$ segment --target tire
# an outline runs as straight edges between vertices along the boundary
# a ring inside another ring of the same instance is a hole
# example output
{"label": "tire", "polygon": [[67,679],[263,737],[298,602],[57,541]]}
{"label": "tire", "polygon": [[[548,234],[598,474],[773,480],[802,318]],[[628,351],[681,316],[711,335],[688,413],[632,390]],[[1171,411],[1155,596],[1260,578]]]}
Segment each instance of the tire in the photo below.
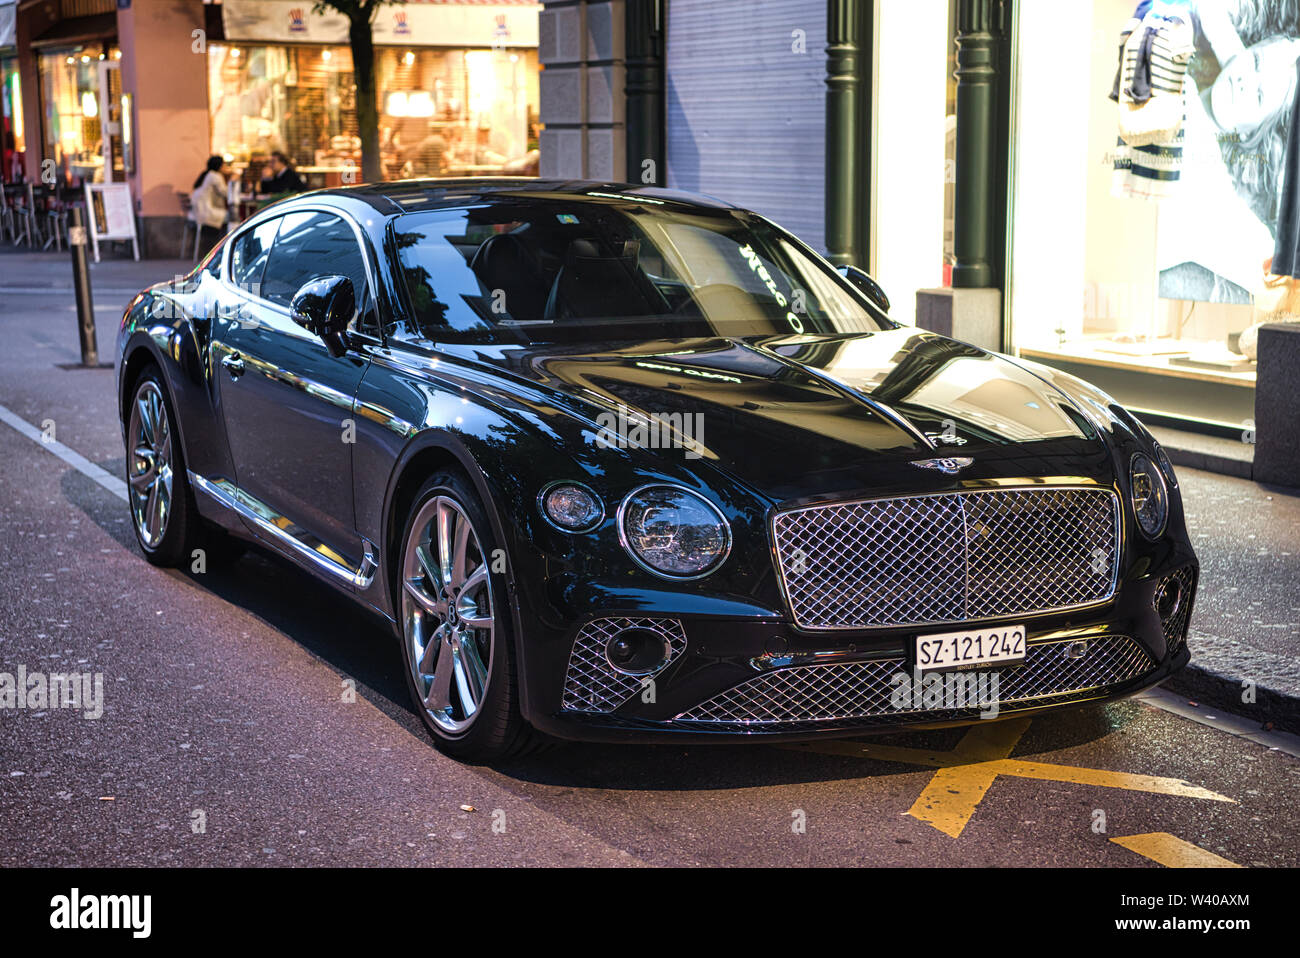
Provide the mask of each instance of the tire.
{"label": "tire", "polygon": [[[440,751],[465,762],[488,763],[531,751],[541,739],[520,714],[515,648],[508,585],[493,557],[498,547],[484,509],[468,478],[458,470],[444,470],[430,477],[419,489],[405,521],[398,560],[395,602],[405,675],[413,704]],[[459,568],[455,562],[459,532],[468,523]],[[441,542],[450,543],[445,563]],[[445,521],[447,533],[438,535]]]}
{"label": "tire", "polygon": [[[185,465],[184,449],[175,440],[175,411],[157,364],[149,363],[140,372],[132,386],[132,398],[127,419],[126,473],[129,509],[137,541],[147,560],[158,566],[193,569],[196,549],[204,550],[205,569],[221,568],[235,562],[247,551],[248,543],[201,517],[197,509]],[[165,534],[155,545],[142,529],[132,490],[132,476],[137,464],[131,455],[136,423],[133,418],[146,383],[151,383],[161,400],[161,407],[172,436],[171,491],[171,509]]]}
{"label": "tire", "polygon": [[127,409],[126,454],[126,474],[129,511],[137,541],[150,564],[165,567],[183,567],[191,563],[193,550],[202,546],[204,529],[185,470],[184,452],[175,429],[176,418],[169,394],[160,369],[152,363],[144,367],[131,388],[131,398]]}

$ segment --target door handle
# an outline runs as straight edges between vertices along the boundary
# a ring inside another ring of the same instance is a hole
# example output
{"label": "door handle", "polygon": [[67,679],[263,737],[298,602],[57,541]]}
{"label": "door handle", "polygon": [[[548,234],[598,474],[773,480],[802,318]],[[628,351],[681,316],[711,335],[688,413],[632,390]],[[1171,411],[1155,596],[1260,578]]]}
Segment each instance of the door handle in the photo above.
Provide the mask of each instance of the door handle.
{"label": "door handle", "polygon": [[237,353],[231,353],[224,357],[221,362],[226,369],[231,379],[236,381],[245,371],[245,364],[243,358]]}

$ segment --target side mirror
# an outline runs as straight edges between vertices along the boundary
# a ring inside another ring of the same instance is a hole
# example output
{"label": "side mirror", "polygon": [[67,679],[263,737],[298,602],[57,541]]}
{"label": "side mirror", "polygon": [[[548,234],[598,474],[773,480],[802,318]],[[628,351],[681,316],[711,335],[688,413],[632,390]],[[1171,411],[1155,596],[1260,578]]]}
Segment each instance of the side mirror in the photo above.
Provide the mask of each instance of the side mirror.
{"label": "side mirror", "polygon": [[355,294],[351,280],[343,275],[329,275],[314,280],[302,286],[291,301],[290,312],[292,321],[320,337],[335,358],[346,354],[350,344],[347,337],[347,329],[356,314]]}
{"label": "side mirror", "polygon": [[890,301],[883,289],[867,272],[857,267],[849,265],[843,265],[838,268],[839,273],[885,313],[888,314],[890,307]]}

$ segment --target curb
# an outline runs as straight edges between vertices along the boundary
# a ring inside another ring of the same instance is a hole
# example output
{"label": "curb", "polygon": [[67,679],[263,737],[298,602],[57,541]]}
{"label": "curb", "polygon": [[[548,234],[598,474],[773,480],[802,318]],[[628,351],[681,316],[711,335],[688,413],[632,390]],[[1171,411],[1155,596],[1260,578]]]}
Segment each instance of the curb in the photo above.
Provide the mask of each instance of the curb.
{"label": "curb", "polygon": [[[59,295],[70,297],[75,296],[75,290],[70,287],[48,287],[26,286],[22,287],[6,286],[0,286],[0,295],[28,296]],[[137,295],[143,287],[137,288],[130,288],[96,287],[92,286],[91,294],[93,301],[101,298],[110,299],[130,299]]]}
{"label": "curb", "polygon": [[1193,661],[1164,681],[1162,687],[1205,705],[1210,705],[1259,722],[1261,726],[1270,721],[1274,728],[1300,734],[1300,697],[1262,686],[1255,687],[1256,700],[1252,705],[1242,702],[1242,683],[1240,677],[1231,677],[1197,665]]}
{"label": "curb", "polygon": [[1162,445],[1173,465],[1180,465],[1217,474],[1249,480],[1253,479],[1253,461],[1248,459],[1239,459],[1210,453],[1188,450]]}

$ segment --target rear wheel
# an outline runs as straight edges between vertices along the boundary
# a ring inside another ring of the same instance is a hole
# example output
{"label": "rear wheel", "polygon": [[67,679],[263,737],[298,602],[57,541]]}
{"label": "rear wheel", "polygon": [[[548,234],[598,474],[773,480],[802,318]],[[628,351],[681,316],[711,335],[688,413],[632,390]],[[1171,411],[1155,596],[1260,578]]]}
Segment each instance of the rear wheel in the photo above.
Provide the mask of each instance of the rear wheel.
{"label": "rear wheel", "polygon": [[175,423],[174,411],[159,368],[151,363],[142,370],[134,385],[127,421],[126,473],[130,511],[137,540],[148,561],[158,566],[195,568],[196,550],[203,550],[203,568],[225,565],[236,560],[247,549],[244,542],[202,519],[195,504]]}
{"label": "rear wheel", "polygon": [[486,762],[523,752],[533,742],[535,735],[523,719],[518,708],[518,685],[506,583],[496,558],[500,555],[484,510],[466,476],[448,470],[432,476],[418,491],[406,523],[401,550],[399,607],[406,676],[416,708],[441,751],[464,760]]}
{"label": "rear wheel", "polygon": [[158,566],[178,566],[187,562],[200,537],[201,525],[187,478],[179,441],[174,429],[175,417],[158,367],[149,365],[142,373],[134,386],[128,414],[126,470],[130,511],[136,537],[148,561]]}

